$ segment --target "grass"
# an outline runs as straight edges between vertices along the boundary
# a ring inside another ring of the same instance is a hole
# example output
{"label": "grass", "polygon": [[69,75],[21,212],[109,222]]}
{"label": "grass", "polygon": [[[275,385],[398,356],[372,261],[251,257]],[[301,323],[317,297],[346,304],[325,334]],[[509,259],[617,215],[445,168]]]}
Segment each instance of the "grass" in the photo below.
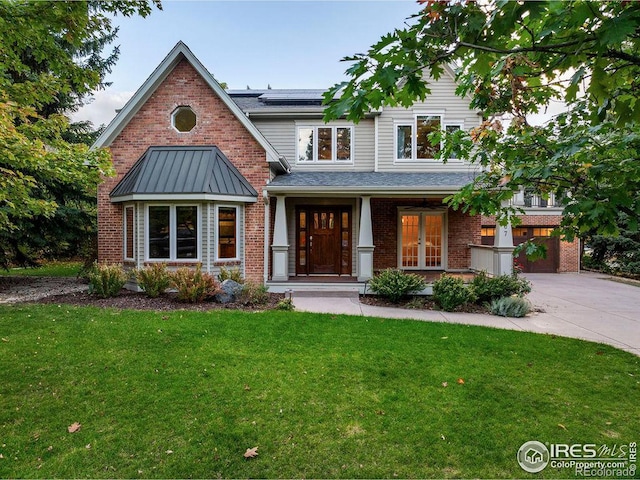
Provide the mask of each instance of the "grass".
{"label": "grass", "polygon": [[42,266],[34,267],[25,267],[5,269],[0,268],[0,276],[18,276],[41,277],[74,277],[78,276],[83,266],[83,262],[71,261],[53,261],[44,263]]}
{"label": "grass", "polygon": [[[288,312],[132,312],[81,307],[33,305],[0,308],[0,477],[183,478],[189,477],[384,478],[404,477],[573,478],[572,471],[548,468],[535,476],[522,471],[515,460],[518,448],[525,442],[620,444],[638,440],[640,393],[640,358],[608,346],[564,338],[460,325]],[[246,449],[258,446],[258,458],[244,459]],[[67,428],[76,421],[83,426],[77,433],[68,433]]]}

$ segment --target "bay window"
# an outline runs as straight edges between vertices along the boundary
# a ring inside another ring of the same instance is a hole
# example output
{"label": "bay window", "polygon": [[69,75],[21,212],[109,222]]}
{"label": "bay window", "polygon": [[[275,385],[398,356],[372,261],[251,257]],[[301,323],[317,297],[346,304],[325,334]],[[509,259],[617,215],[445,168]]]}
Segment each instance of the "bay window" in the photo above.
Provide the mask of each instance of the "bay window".
{"label": "bay window", "polygon": [[238,258],[238,208],[235,206],[217,206],[217,243],[218,245],[216,258],[220,260],[230,260]]}
{"label": "bay window", "polygon": [[125,206],[124,211],[124,223],[123,221],[124,229],[124,260],[134,260],[135,250],[134,246],[135,244],[135,231],[134,210],[134,206]]}
{"label": "bay window", "polygon": [[199,214],[198,207],[194,205],[149,205],[147,209],[147,254],[149,260],[199,260]]}

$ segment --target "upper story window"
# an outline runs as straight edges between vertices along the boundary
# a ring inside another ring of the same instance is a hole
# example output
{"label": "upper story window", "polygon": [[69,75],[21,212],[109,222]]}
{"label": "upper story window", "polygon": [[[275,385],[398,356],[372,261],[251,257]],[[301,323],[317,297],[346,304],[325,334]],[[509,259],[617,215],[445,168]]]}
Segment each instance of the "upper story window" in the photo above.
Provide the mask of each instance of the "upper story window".
{"label": "upper story window", "polygon": [[461,124],[445,124],[442,115],[436,114],[422,114],[415,116],[413,123],[399,123],[395,125],[396,160],[433,160],[440,151],[442,147],[442,143],[431,140],[430,135],[435,132],[444,131],[451,133],[462,128]]}
{"label": "upper story window", "polygon": [[188,106],[180,106],[173,111],[171,118],[172,126],[179,132],[185,133],[191,131],[195,127],[197,118],[195,112]]}
{"label": "upper story window", "polygon": [[302,126],[297,128],[297,161],[301,163],[314,162],[352,162],[352,127],[330,126]]}

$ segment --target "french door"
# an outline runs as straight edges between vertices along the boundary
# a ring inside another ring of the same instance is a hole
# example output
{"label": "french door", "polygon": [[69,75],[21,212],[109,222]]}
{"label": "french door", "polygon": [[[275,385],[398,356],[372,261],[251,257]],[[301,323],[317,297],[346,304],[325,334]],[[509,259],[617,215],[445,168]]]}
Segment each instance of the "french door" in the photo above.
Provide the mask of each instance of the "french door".
{"label": "french door", "polygon": [[415,212],[400,212],[399,267],[405,269],[446,269],[445,260],[446,245],[444,212]]}

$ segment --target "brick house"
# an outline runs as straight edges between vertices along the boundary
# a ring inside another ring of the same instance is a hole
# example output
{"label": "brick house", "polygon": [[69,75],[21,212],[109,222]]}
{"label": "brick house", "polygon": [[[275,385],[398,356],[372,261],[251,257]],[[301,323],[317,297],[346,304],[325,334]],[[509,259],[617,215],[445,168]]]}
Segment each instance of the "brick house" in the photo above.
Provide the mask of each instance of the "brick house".
{"label": "brick house", "polygon": [[[303,280],[308,284],[349,283],[359,289],[377,270],[393,267],[424,272],[486,270],[496,273],[511,271],[511,231],[500,232],[494,246],[495,221],[450,210],[442,201],[472,179],[478,167],[454,158],[445,164],[432,158],[439,145],[432,145],[426,135],[437,129],[470,129],[481,123],[481,114],[470,109],[466,100],[456,96],[453,75],[446,75],[432,85],[432,96],[410,108],[385,108],[369,114],[358,125],[342,120],[325,124],[322,120],[322,90],[251,90],[225,91],[184,44],[179,42],[102,133],[94,146],[110,148],[117,176],[105,179],[98,191],[99,261],[121,263],[131,268],[162,261],[172,266],[203,264],[204,270],[216,274],[222,266],[240,267],[246,279],[267,284],[275,292]],[[529,217],[525,224],[546,233],[557,223],[561,212],[546,203],[544,214]],[[559,245],[553,271],[577,271],[577,256],[564,253],[578,250],[576,245]],[[543,207],[532,204],[532,214]]]}

